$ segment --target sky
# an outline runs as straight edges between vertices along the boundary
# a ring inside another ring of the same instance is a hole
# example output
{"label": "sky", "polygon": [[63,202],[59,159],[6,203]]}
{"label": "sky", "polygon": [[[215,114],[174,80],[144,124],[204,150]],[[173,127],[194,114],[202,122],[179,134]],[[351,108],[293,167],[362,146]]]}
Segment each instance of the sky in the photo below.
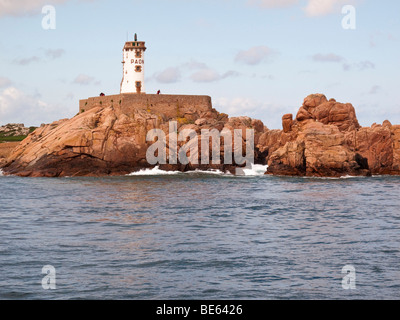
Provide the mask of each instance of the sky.
{"label": "sky", "polygon": [[[215,109],[233,116],[248,116],[262,120],[269,129],[280,129],[282,115],[288,113],[296,114],[306,95],[321,93],[340,102],[353,104],[361,126],[368,126],[388,119],[394,124],[400,124],[400,75],[400,1],[389,0],[153,0],[0,0],[0,125],[8,123],[23,123],[27,126],[35,126],[74,116],[79,111],[79,100],[98,95],[101,91],[107,94],[118,94],[122,77],[122,50],[126,40],[133,40],[134,34],[138,33],[138,40],[146,42],[145,65],[146,93],[152,93],[210,95]],[[55,16],[49,16],[48,6],[54,9]]]}

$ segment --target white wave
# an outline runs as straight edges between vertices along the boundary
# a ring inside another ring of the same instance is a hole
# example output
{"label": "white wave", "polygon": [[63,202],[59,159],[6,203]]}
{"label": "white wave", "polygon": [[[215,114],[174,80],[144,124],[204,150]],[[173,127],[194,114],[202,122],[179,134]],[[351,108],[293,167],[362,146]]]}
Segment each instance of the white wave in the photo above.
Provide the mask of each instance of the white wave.
{"label": "white wave", "polygon": [[307,176],[303,176],[302,178],[306,179],[310,179],[327,180],[336,180],[349,179],[364,178],[367,176],[357,176],[345,175],[347,176],[333,177],[325,177]]}
{"label": "white wave", "polygon": [[244,173],[245,176],[264,176],[268,169],[268,165],[263,165],[251,164],[251,169],[246,168],[242,169]]}
{"label": "white wave", "polygon": [[3,172],[1,168],[0,171],[0,176],[3,176]]}
{"label": "white wave", "polygon": [[[163,175],[167,175],[190,174],[204,174],[233,177],[234,175],[229,172],[230,171],[225,172],[215,169],[205,170],[201,170],[197,169],[193,171],[182,172],[178,171],[167,171],[159,169],[159,165],[151,169],[143,169],[137,172],[132,172],[126,176],[140,176]],[[252,164],[252,167],[248,169],[246,168],[242,169],[244,176],[263,176],[267,170],[268,166],[258,165]]]}
{"label": "white wave", "polygon": [[360,178],[360,176],[355,176],[348,175],[344,176],[341,176],[340,179],[347,179],[356,178]]}
{"label": "white wave", "polygon": [[188,171],[184,173],[189,174],[205,174],[222,175],[227,175],[231,176],[232,175],[228,172],[225,173],[219,170],[214,169],[206,170],[201,170],[197,169],[193,171]]}
{"label": "white wave", "polygon": [[[305,179],[309,179],[326,180],[339,180],[342,178],[338,177],[326,177],[310,176],[301,176],[301,178]],[[295,175],[294,177],[296,177]]]}
{"label": "white wave", "polygon": [[159,169],[159,166],[157,166],[151,169],[143,169],[137,172],[134,172],[127,175],[128,176],[141,176],[160,175],[173,175],[182,173],[179,171],[166,171]]}

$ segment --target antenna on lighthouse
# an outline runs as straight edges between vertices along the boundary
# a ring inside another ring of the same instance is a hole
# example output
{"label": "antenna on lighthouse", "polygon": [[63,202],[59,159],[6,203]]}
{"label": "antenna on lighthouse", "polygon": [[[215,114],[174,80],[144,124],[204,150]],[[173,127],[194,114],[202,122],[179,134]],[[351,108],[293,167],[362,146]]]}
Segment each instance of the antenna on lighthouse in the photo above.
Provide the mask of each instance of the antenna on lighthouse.
{"label": "antenna on lighthouse", "polygon": [[137,34],[135,32],[134,41],[138,41],[137,38]]}

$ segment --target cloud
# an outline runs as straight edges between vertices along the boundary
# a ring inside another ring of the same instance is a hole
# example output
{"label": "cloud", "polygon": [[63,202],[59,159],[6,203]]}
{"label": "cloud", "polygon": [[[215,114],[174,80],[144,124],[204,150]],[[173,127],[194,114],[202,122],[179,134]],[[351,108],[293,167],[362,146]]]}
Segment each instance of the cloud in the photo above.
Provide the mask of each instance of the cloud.
{"label": "cloud", "polygon": [[264,8],[279,8],[286,7],[298,4],[299,0],[249,0],[246,2],[250,5],[252,5]]}
{"label": "cloud", "polygon": [[[28,15],[38,14],[42,14],[41,10],[43,6],[50,5],[54,6],[58,4],[62,4],[72,0],[69,0],[21,0],[0,0],[0,18],[4,16],[15,16],[13,17]],[[91,2],[95,0],[78,0],[81,2]]]}
{"label": "cloud", "polygon": [[25,123],[29,119],[30,123],[27,125],[38,125],[46,121],[53,121],[58,108],[53,108],[42,100],[40,94],[35,94],[33,95],[27,94],[14,87],[9,87],[0,92],[0,117],[1,123]]}
{"label": "cloud", "polygon": [[240,75],[238,72],[231,70],[221,74],[216,70],[208,66],[204,63],[193,60],[190,61],[182,64],[182,65],[175,67],[170,67],[159,73],[154,74],[151,78],[156,80],[157,82],[166,84],[171,83],[176,83],[180,81],[183,75],[187,76],[193,81],[202,83],[213,82],[225,79],[231,77],[235,77]]}
{"label": "cloud", "polygon": [[215,70],[210,68],[206,68],[201,70],[200,70],[192,74],[190,78],[195,82],[213,82],[221,80],[227,78],[231,77],[235,77],[239,75],[239,73],[235,71],[229,71],[221,75]]}
{"label": "cloud", "polygon": [[234,97],[230,98],[224,97],[213,99],[213,106],[221,112],[227,113],[230,117],[241,116],[247,116],[261,120],[270,128],[280,129],[282,126],[282,115],[286,113],[293,113],[292,108],[286,105],[275,104],[246,97]]}
{"label": "cloud", "polygon": [[223,79],[231,77],[235,77],[240,76],[240,73],[232,70],[228,71],[221,76],[222,80]]}
{"label": "cloud", "polygon": [[[336,13],[340,13],[341,6],[348,5],[353,5],[363,0],[308,0],[305,7],[303,9],[307,16],[312,17],[323,16],[329,14]],[[302,2],[298,0],[247,0],[247,4],[267,9],[284,8],[297,5]]]}
{"label": "cloud", "polygon": [[234,77],[239,76],[238,72],[231,70],[221,74],[216,70],[207,66],[205,63],[199,62],[193,60],[185,64],[181,67],[191,70],[198,70],[191,74],[190,78],[195,82],[203,83],[207,83],[219,81],[230,77]]}
{"label": "cloud", "polygon": [[247,115],[252,114],[258,109],[260,109],[260,103],[250,98],[237,97],[235,98],[219,98],[213,103],[218,109],[223,111],[232,116]]}
{"label": "cloud", "polygon": [[213,82],[219,80],[220,80],[221,77],[217,71],[212,69],[207,68],[196,72],[192,74],[190,78],[195,82]]}
{"label": "cloud", "polygon": [[25,66],[30,64],[33,63],[37,63],[43,61],[47,61],[54,60],[58,58],[59,58],[65,54],[65,50],[61,49],[46,49],[44,53],[44,57],[38,56],[30,56],[32,57],[13,59],[13,63],[21,66]]}
{"label": "cloud", "polygon": [[29,14],[41,14],[41,8],[46,5],[50,4],[52,5],[64,3],[69,0],[52,0],[49,4],[49,0],[17,0],[19,1],[11,0],[0,0],[0,17],[5,16],[19,16]]}
{"label": "cloud", "polygon": [[3,88],[8,86],[12,84],[12,81],[9,79],[4,77],[0,77],[0,88]]}
{"label": "cloud", "polygon": [[204,63],[193,60],[192,60],[188,62],[183,64],[182,67],[189,69],[206,69],[207,67],[208,66]]}
{"label": "cloud", "polygon": [[170,67],[159,73],[154,76],[157,82],[164,83],[166,84],[171,83],[177,83],[181,78],[181,73],[178,67]]}
{"label": "cloud", "polygon": [[101,82],[95,81],[95,78],[84,74],[80,74],[74,79],[72,83],[74,84],[85,85],[89,85],[93,83],[95,84],[99,84]]}
{"label": "cloud", "polygon": [[37,56],[30,56],[32,57],[18,59],[14,59],[13,63],[21,66],[30,65],[28,64],[39,62],[41,61],[41,58]]}
{"label": "cloud", "polygon": [[398,41],[397,37],[392,34],[392,33],[380,31],[373,32],[375,33],[370,34],[370,41],[369,43],[372,48],[376,47],[382,40],[391,41]]}
{"label": "cloud", "polygon": [[65,54],[65,50],[61,49],[47,49],[45,53],[46,56],[51,59],[55,59],[59,58]]}
{"label": "cloud", "polygon": [[356,62],[350,63],[352,62],[346,62],[346,60],[344,57],[331,53],[329,54],[316,54],[312,56],[312,60],[315,62],[330,63],[342,63],[343,70],[346,71],[356,70],[361,71],[369,69],[375,69],[375,65],[373,62],[366,60],[367,61]]}
{"label": "cloud", "polygon": [[261,63],[261,62],[265,62],[269,60],[278,53],[266,46],[256,46],[244,51],[240,51],[236,56],[235,58],[235,62],[240,62],[249,65],[257,65]]}
{"label": "cloud", "polygon": [[318,62],[338,62],[343,62],[345,59],[342,57],[338,55],[331,53],[329,54],[316,54],[312,57],[313,61]]}
{"label": "cloud", "polygon": [[341,12],[341,8],[345,5],[352,5],[356,3],[356,1],[354,0],[309,0],[304,10],[307,15],[311,17],[319,16],[323,16],[329,14],[335,13],[339,13]]}
{"label": "cloud", "polygon": [[350,71],[354,69],[358,70],[359,71],[363,71],[369,69],[375,69],[375,65],[373,62],[366,60],[368,61],[364,61],[356,63],[344,63],[343,66],[344,71]]}
{"label": "cloud", "polygon": [[370,89],[369,94],[373,95],[378,93],[381,89],[382,88],[378,85],[375,85]]}

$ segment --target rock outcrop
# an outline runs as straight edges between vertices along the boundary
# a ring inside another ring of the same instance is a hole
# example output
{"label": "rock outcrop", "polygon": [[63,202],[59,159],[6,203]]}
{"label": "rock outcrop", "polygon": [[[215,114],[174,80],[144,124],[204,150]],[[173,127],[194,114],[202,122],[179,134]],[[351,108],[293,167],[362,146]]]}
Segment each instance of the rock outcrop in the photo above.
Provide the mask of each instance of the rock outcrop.
{"label": "rock outcrop", "polygon": [[21,136],[27,136],[30,132],[30,128],[25,127],[24,124],[6,124],[8,125],[0,126],[0,135],[4,137]]}
{"label": "rock outcrop", "polygon": [[14,149],[18,146],[20,142],[3,142],[5,143],[0,143],[0,168],[6,164],[7,160],[6,160],[10,155]]}
{"label": "rock outcrop", "polygon": [[[230,118],[207,105],[194,107],[170,108],[166,112],[151,111],[147,106],[131,108],[121,108],[119,104],[110,104],[92,108],[70,119],[65,119],[40,127],[25,139],[2,164],[4,174],[37,177],[122,175],[148,167],[154,167],[147,161],[146,152],[155,141],[146,141],[147,132],[152,129],[161,129],[165,134],[165,152],[167,156],[171,153],[171,136],[169,132],[169,121],[177,121],[177,135],[185,129],[190,129],[199,136],[203,129],[233,132],[238,129],[243,133],[242,150],[245,150],[246,129],[254,129],[254,158],[256,163],[269,165],[267,174],[282,175],[329,177],[351,176],[366,176],[380,174],[400,175],[400,125],[392,125],[389,121],[366,128],[359,126],[354,107],[348,103],[338,103],[334,99],[328,100],[323,94],[314,94],[305,98],[304,102],[294,119],[292,114],[287,114],[282,117],[283,130],[268,130],[261,121],[245,117]],[[238,163],[224,164],[225,143],[233,143],[225,138],[221,140],[220,151],[221,164],[174,164],[169,162],[160,166],[161,169],[170,170],[218,169],[223,171],[236,169]],[[196,154],[190,156],[199,160],[201,149],[200,138],[177,142],[178,150],[184,145],[197,144],[199,148]],[[212,159],[211,143],[207,154]]]}
{"label": "rock outcrop", "polygon": [[283,131],[274,131],[266,132],[261,142],[264,146],[258,146],[262,150],[268,150],[268,174],[310,176],[322,176],[335,177],[347,175],[354,175],[389,174],[398,175],[400,166],[399,159],[399,138],[400,126],[392,126],[390,122],[386,121],[381,125],[376,124],[368,128],[363,128],[359,125],[354,108],[351,104],[338,103],[334,99],[328,100],[323,94],[315,94],[306,97],[298,112],[295,120],[291,122],[291,115],[285,115],[282,119]]}
{"label": "rock outcrop", "polygon": [[[230,118],[225,114],[218,112],[210,106],[196,107],[181,107],[178,115],[176,108],[164,113],[152,113],[147,106],[122,109],[119,103],[101,107],[96,107],[77,115],[71,119],[65,119],[40,127],[27,137],[11,154],[3,168],[4,174],[12,174],[20,176],[38,177],[87,176],[121,175],[149,167],[154,167],[147,161],[146,154],[147,150],[155,141],[146,141],[147,133],[153,129],[161,129],[165,134],[167,157],[169,153],[169,127],[170,121],[176,121],[178,133],[185,129],[191,129],[200,134],[202,129],[230,130],[251,128],[255,130],[255,136],[257,140],[266,129],[261,121],[246,117]],[[236,167],[235,163],[227,165],[223,164],[217,165],[210,164],[205,165],[201,164],[162,164],[160,169],[171,170],[180,170],[209,169],[232,170]],[[221,146],[221,158],[224,158],[224,142]],[[177,142],[179,149],[186,142]]]}

